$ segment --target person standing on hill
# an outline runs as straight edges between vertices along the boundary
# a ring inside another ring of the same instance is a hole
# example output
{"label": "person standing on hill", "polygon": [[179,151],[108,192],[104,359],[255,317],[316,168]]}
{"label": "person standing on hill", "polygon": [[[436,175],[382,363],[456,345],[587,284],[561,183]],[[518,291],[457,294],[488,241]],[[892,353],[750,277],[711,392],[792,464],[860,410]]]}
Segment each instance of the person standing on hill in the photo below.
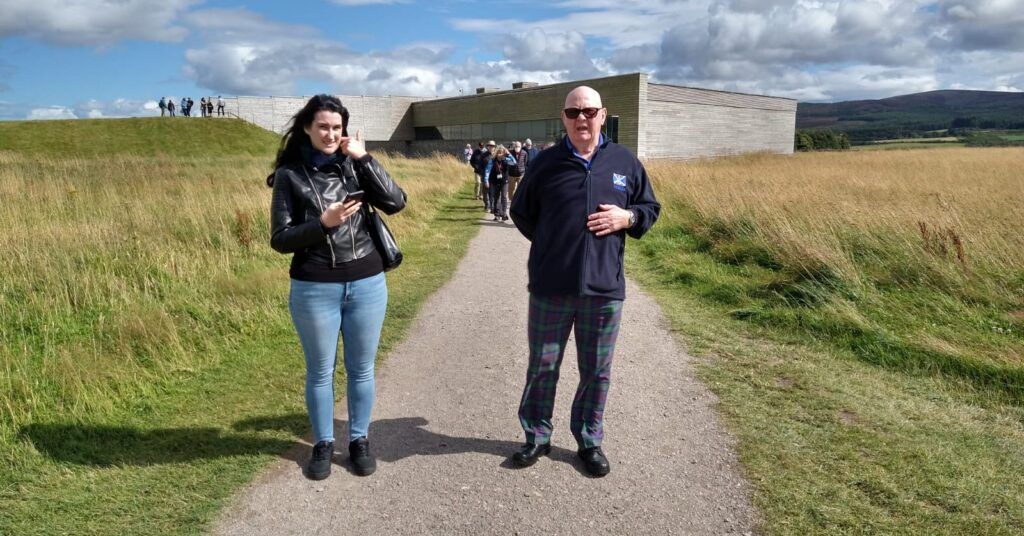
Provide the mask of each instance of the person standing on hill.
{"label": "person standing on hill", "polygon": [[179,110],[180,109],[182,116],[188,117],[189,113],[188,105],[188,101],[187,97],[182,97]]}
{"label": "person standing on hill", "polygon": [[213,116],[213,112],[214,106],[212,96],[208,96],[206,100],[206,117],[211,117]]}
{"label": "person standing on hill", "polygon": [[161,112],[161,117],[165,116],[167,103],[165,97],[161,97],[161,98],[158,104],[159,107]]}
{"label": "person standing on hill", "polygon": [[511,457],[516,466],[527,467],[550,452],[554,398],[561,362],[570,331],[575,333],[580,380],[572,406],[570,429],[577,443],[577,453],[589,474],[602,477],[610,472],[610,463],[602,451],[604,410],[610,385],[612,359],[620,322],[625,290],[623,259],[626,235],[639,239],[655,222],[661,212],[644,167],[628,149],[605,139],[600,131],[607,115],[599,94],[590,87],[578,86],[567,95],[561,117],[567,133],[560,144],[539,154],[520,186],[511,208],[512,222],[531,243],[528,261],[529,289],[528,337],[529,363],[518,415],[527,443]]}
{"label": "person standing on hill", "polygon": [[175,115],[175,111],[174,98],[172,97],[168,97],[167,102],[167,109],[170,117],[174,117]]}
{"label": "person standing on hill", "polygon": [[220,116],[224,116],[225,114],[225,103],[221,96],[218,96],[217,103],[217,115]]}
{"label": "person standing on hill", "polygon": [[201,117],[205,117],[207,116],[206,105],[206,98],[202,96],[200,103],[200,107]]}
{"label": "person standing on hill", "polygon": [[330,475],[334,441],[334,376],[339,337],[343,340],[344,365],[347,379],[348,420],[348,449],[353,472],[364,477],[377,469],[367,436],[375,397],[374,365],[388,300],[383,261],[371,234],[369,212],[362,206],[365,202],[390,215],[404,209],[407,197],[378,161],[367,153],[360,132],[351,138],[347,131],[349,113],[336,96],[319,95],[312,97],[292,119],[290,128],[285,134],[267,185],[272,187],[270,245],[278,252],[291,254],[289,310],[303,350],[306,365],[305,398],[312,426],[314,446],[304,474],[317,481]]}

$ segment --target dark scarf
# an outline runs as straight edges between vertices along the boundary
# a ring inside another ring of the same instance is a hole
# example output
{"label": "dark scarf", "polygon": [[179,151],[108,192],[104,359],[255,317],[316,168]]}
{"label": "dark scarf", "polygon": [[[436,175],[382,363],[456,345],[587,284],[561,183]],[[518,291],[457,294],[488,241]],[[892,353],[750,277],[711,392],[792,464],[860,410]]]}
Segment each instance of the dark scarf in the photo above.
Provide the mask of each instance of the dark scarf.
{"label": "dark scarf", "polygon": [[307,164],[315,168],[320,169],[333,163],[339,161],[339,150],[329,155],[321,152],[308,143],[304,143],[300,148],[303,160]]}

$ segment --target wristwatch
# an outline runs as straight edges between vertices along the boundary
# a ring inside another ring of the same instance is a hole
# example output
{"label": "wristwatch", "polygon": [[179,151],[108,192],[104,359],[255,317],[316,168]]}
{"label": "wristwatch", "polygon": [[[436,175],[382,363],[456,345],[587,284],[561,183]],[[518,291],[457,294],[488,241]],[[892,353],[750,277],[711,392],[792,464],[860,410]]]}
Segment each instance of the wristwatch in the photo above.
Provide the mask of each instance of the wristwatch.
{"label": "wristwatch", "polygon": [[626,228],[631,228],[636,224],[637,218],[635,211],[629,210],[629,214],[628,227]]}

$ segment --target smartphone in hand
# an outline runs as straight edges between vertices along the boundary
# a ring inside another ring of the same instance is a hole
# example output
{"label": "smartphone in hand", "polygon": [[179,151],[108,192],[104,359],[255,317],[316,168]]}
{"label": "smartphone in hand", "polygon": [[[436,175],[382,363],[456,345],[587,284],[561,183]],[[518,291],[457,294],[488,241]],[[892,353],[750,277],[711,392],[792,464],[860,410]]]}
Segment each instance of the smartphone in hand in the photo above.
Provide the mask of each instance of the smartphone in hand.
{"label": "smartphone in hand", "polygon": [[361,201],[364,195],[364,191],[362,190],[352,192],[348,192],[342,202],[347,203],[351,201]]}

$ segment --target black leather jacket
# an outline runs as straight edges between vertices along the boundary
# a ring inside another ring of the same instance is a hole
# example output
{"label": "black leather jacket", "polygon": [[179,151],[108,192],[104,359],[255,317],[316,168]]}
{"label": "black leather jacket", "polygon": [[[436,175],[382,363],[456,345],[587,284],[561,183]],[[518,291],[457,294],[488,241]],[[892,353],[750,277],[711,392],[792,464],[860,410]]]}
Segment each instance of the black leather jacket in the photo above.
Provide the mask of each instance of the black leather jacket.
{"label": "black leather jacket", "polygon": [[365,257],[375,247],[367,227],[366,209],[361,210],[342,223],[336,231],[325,232],[319,219],[328,205],[343,199],[348,192],[364,190],[363,204],[369,203],[385,214],[393,214],[403,209],[406,201],[406,195],[376,160],[368,156],[359,160],[344,157],[319,169],[306,164],[298,163],[281,166],[275,171],[271,207],[271,247],[279,252],[306,256],[309,260],[333,267],[339,264]]}

